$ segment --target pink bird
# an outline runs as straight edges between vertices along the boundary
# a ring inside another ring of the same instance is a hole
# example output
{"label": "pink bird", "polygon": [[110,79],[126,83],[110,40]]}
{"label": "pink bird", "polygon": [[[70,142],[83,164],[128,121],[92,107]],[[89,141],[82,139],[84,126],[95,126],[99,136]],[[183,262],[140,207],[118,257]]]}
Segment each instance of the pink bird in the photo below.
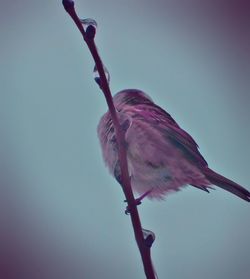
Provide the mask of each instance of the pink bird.
{"label": "pink bird", "polygon": [[[113,99],[120,124],[125,134],[126,147],[129,173],[131,180],[132,189],[143,197],[162,199],[169,193],[177,191],[187,185],[195,187],[208,192],[212,185],[218,186],[249,202],[250,200],[250,192],[238,184],[217,173],[209,168],[207,163],[198,150],[198,146],[192,137],[178,125],[172,117],[164,110],[153,102],[149,96],[140,90],[133,89],[129,89],[118,92]],[[118,181],[121,185],[121,174],[118,157],[116,139],[110,113],[108,112],[103,115],[98,126],[98,134],[100,141],[104,160],[111,173]]]}

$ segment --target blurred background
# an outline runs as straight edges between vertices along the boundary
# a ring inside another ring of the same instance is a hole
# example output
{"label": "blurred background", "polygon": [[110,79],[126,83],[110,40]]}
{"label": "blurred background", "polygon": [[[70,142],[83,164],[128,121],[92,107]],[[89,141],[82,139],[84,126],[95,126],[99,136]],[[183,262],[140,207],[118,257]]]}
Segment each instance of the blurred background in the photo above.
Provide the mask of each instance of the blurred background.
{"label": "blurred background", "polygon": [[[124,196],[118,184],[109,174],[103,163],[96,131],[98,121],[107,108],[103,95],[94,81],[92,72],[94,64],[89,52],[73,22],[64,10],[60,1],[13,1],[1,1],[0,18],[1,43],[0,48],[0,129],[0,279],[40,279],[145,278],[129,217],[124,214]],[[101,56],[111,75],[111,88],[113,93],[126,88],[141,88],[173,116],[178,123],[196,139],[204,156],[212,168],[250,189],[250,144],[250,4],[248,0],[208,1],[132,0],[80,1],[75,3],[78,14],[84,18],[93,18],[99,23],[96,40]],[[155,232],[156,241],[152,249],[152,256],[159,278],[249,279],[250,254],[249,247],[250,223],[249,204],[222,190],[217,189],[208,194],[191,187],[187,187],[180,192],[168,196],[164,202],[145,200],[139,209],[143,226]]]}

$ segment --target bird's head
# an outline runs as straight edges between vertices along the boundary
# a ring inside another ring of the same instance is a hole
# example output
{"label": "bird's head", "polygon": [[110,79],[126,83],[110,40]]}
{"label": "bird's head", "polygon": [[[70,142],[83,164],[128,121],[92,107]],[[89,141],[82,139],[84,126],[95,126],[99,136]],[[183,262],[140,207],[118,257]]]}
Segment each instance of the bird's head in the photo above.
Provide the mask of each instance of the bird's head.
{"label": "bird's head", "polygon": [[147,94],[142,91],[135,89],[126,89],[116,93],[117,94],[113,97],[114,105],[117,107],[124,106],[124,105],[128,106],[132,106],[140,104],[152,104],[153,102],[152,100]]}

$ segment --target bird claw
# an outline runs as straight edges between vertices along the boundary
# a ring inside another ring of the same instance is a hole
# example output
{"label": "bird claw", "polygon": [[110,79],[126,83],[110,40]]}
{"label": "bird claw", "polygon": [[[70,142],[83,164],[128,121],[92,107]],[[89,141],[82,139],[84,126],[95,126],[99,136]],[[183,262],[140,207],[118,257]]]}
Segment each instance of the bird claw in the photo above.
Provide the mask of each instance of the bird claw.
{"label": "bird claw", "polygon": [[[143,199],[153,190],[150,190],[144,193],[144,194],[139,197],[135,199],[135,205],[137,206],[141,204]],[[130,214],[130,210],[129,205],[126,207],[125,214],[128,215]],[[129,202],[126,200],[124,200],[124,202]]]}
{"label": "bird claw", "polygon": [[[137,206],[141,204],[142,203],[140,198],[136,199],[135,200],[135,205]],[[130,213],[130,209],[128,204],[125,211],[126,216],[127,215],[131,214]],[[124,202],[127,202],[127,200],[124,200]]]}
{"label": "bird claw", "polygon": [[126,215],[130,215],[130,211],[127,205],[125,212]]}

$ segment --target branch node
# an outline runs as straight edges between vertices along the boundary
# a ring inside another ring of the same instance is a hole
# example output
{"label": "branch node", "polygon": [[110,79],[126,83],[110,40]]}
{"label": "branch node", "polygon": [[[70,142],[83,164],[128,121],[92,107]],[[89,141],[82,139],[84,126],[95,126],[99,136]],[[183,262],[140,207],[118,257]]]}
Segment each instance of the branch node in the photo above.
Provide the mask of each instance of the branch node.
{"label": "branch node", "polygon": [[155,235],[152,231],[148,230],[142,228],[144,240],[144,244],[149,248],[151,248],[153,243],[155,240]]}
{"label": "branch node", "polygon": [[86,31],[86,35],[89,40],[93,40],[95,36],[96,32],[96,28],[92,25],[88,25],[90,26],[87,26]]}

